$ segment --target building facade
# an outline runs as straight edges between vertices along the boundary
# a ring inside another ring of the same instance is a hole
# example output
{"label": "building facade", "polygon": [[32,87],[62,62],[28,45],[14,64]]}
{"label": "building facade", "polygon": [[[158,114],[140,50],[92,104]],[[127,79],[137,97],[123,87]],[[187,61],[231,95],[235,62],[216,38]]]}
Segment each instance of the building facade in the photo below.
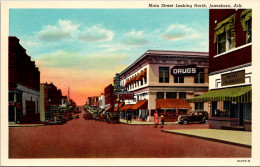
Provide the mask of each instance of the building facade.
{"label": "building facade", "polygon": [[21,46],[17,37],[9,37],[8,70],[9,103],[9,122],[32,122],[39,121],[40,119],[40,73],[39,69],[35,66],[35,62],[31,60],[30,56],[28,56],[25,49]]}
{"label": "building facade", "polygon": [[[126,105],[135,105],[128,110],[133,110],[132,115],[137,118],[148,121],[153,121],[153,115],[156,109],[157,110],[165,115],[166,121],[176,120],[179,114],[185,114],[191,110],[208,110],[208,106],[207,103],[193,103],[187,104],[185,100],[202,94],[208,92],[208,53],[202,52],[190,52],[168,51],[164,51],[148,50],[132,64],[120,73],[119,79],[120,81],[120,85],[125,87],[125,91],[133,94],[133,99],[123,100]],[[179,103],[183,105],[176,105]],[[124,117],[124,114],[120,115]],[[123,108],[128,108],[127,106]]]}
{"label": "building facade", "polygon": [[235,129],[251,131],[252,109],[252,47],[252,10],[248,9],[241,9],[237,10],[233,9],[228,10],[224,10],[209,10],[210,17],[209,18],[209,56],[210,60],[209,75],[209,87],[210,91],[208,93],[194,99],[193,101],[202,102],[208,101],[211,109],[210,118],[210,128],[219,129]]}

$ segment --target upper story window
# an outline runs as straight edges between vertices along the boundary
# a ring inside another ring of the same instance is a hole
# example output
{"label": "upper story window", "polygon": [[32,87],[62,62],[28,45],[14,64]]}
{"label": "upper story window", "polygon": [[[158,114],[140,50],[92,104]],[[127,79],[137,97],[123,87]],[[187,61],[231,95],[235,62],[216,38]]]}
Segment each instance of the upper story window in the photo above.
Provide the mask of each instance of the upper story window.
{"label": "upper story window", "polygon": [[252,11],[251,9],[247,9],[243,11],[242,10],[241,17],[241,22],[243,30],[244,31],[246,31],[246,43],[251,43],[252,41]]}
{"label": "upper story window", "polygon": [[196,75],[195,74],[194,82],[197,83],[204,83],[204,68],[198,68],[198,71]]}
{"label": "upper story window", "polygon": [[179,92],[179,99],[184,98],[185,100],[186,96],[186,92]]}
{"label": "upper story window", "polygon": [[184,83],[184,76],[178,77],[179,76],[174,76],[174,83]]}
{"label": "upper story window", "polygon": [[215,33],[214,34],[214,42],[217,46],[217,54],[219,54],[227,51],[231,49],[235,48],[236,44],[235,39],[236,34],[235,33],[235,20],[236,14],[234,14],[230,16],[222,21],[218,23],[214,29]]}
{"label": "upper story window", "polygon": [[166,92],[166,99],[176,99],[177,97],[177,92]]}
{"label": "upper story window", "polygon": [[164,99],[164,92],[157,92],[156,94],[156,98],[159,99]]}
{"label": "upper story window", "polygon": [[169,83],[169,67],[159,67],[159,83]]}

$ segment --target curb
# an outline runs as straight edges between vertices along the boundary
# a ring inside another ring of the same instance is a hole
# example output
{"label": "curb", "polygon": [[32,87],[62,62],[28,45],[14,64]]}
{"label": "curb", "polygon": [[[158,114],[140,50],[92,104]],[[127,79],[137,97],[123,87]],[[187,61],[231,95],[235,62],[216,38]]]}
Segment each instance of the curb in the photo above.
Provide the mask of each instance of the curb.
{"label": "curb", "polygon": [[198,136],[190,134],[186,134],[178,132],[173,132],[166,130],[160,130],[163,132],[170,133],[179,134],[177,135],[182,135],[186,136],[193,137],[206,140],[218,142],[222,143],[227,144],[238,146],[249,148],[251,149],[253,147],[250,145],[238,143],[233,142],[219,139],[212,138],[200,136]]}
{"label": "curb", "polygon": [[43,126],[47,126],[45,124],[33,125],[28,124],[30,125],[23,124],[25,125],[19,125],[21,124],[17,125],[9,125],[8,127],[12,128],[13,127],[34,127]]}

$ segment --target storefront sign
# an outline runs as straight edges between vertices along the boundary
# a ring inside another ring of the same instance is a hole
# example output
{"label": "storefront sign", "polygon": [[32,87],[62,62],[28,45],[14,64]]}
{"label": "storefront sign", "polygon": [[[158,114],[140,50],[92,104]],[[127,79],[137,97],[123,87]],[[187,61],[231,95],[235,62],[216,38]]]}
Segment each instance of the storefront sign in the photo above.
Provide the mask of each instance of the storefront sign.
{"label": "storefront sign", "polygon": [[134,99],[134,98],[133,94],[119,94],[119,99],[122,100],[130,100]]}
{"label": "storefront sign", "polygon": [[172,73],[172,75],[183,76],[192,76],[196,74],[197,73],[197,69],[196,65],[190,65],[188,66],[174,66],[171,71]]}
{"label": "storefront sign", "polygon": [[232,85],[245,83],[245,70],[241,70],[243,71],[239,71],[226,74],[221,75],[221,85],[223,86]]}

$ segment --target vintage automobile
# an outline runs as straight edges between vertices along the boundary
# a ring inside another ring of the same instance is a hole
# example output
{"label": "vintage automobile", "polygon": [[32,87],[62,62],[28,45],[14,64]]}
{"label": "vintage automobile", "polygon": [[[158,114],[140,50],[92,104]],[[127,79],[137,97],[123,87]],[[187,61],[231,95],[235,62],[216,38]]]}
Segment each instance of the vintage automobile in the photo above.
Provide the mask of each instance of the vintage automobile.
{"label": "vintage automobile", "polygon": [[85,120],[93,119],[93,115],[89,113],[90,114],[85,114],[84,113],[83,118],[85,118]]}
{"label": "vintage automobile", "polygon": [[196,123],[194,122],[198,123],[196,122],[201,123],[208,123],[208,112],[206,111],[192,111],[187,114],[189,115],[179,115],[178,118],[178,123],[181,124]]}
{"label": "vintage automobile", "polygon": [[114,112],[110,112],[108,115],[107,122],[110,123],[119,123],[120,121],[120,117],[119,113]]}

